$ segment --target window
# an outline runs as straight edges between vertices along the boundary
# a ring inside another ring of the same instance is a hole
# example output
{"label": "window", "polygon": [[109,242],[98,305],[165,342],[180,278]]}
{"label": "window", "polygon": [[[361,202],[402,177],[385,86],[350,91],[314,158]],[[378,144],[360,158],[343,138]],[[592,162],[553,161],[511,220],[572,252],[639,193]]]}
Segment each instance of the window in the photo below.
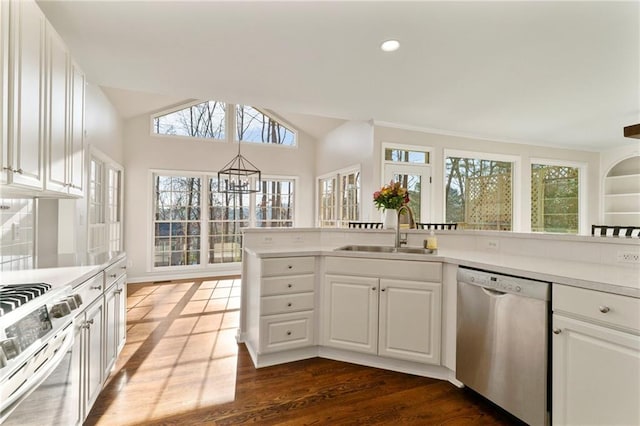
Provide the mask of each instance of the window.
{"label": "window", "polygon": [[123,168],[119,165],[97,150],[93,148],[90,161],[88,195],[88,251],[93,254],[111,251],[121,251],[123,247],[122,231],[123,227],[122,216],[122,184]]}
{"label": "window", "polygon": [[263,179],[261,183],[260,191],[256,195],[256,227],[293,227],[293,192],[294,182],[290,180]]}
{"label": "window", "polygon": [[429,152],[426,151],[397,148],[385,148],[385,161],[405,163],[430,164],[430,159]]}
{"label": "window", "polygon": [[201,214],[200,193],[201,179],[193,177],[169,176],[154,176],[154,266],[196,265],[200,263],[200,240]]}
{"label": "window", "polygon": [[341,183],[340,187],[341,201],[341,214],[340,219],[343,227],[348,227],[348,221],[358,221],[359,217],[360,183],[360,171],[355,171],[350,173],[340,175]]}
{"label": "window", "polygon": [[211,101],[207,101],[193,105],[180,110],[153,117],[153,130],[155,134],[182,136],[217,139],[225,139],[225,104],[221,102]]}
{"label": "window", "polygon": [[460,157],[446,157],[445,195],[446,199],[445,216],[447,222],[457,222],[463,229],[490,230],[513,230],[512,162]]}
{"label": "window", "polygon": [[236,118],[237,140],[245,142],[263,143],[267,143],[292,146],[296,144],[294,132],[278,121],[268,115],[253,107],[242,105],[236,105]]}
{"label": "window", "polygon": [[579,233],[579,168],[575,167],[540,164],[531,164],[531,231],[538,232]]}
{"label": "window", "polygon": [[337,190],[336,186],[337,176],[318,179],[319,191],[319,198],[318,207],[319,205],[318,221],[320,227],[337,227],[337,214],[336,210],[337,204]]}
{"label": "window", "polygon": [[360,185],[360,169],[347,169],[318,179],[318,223],[320,227],[347,227],[349,221],[358,221],[360,217],[360,200],[361,196]]}
{"label": "window", "polygon": [[153,214],[153,267],[196,266],[237,262],[242,261],[242,229],[251,226],[274,227],[292,227],[294,206],[294,179],[286,179],[264,178],[260,192],[249,194],[227,194],[218,192],[218,181],[216,176],[200,174],[194,175],[161,172],[153,174],[154,207]]}
{"label": "window", "polygon": [[242,238],[241,229],[249,226],[250,194],[231,194],[218,192],[218,178],[209,178],[209,203],[210,209],[208,229],[209,247],[208,263],[217,263],[240,262],[242,258]]}

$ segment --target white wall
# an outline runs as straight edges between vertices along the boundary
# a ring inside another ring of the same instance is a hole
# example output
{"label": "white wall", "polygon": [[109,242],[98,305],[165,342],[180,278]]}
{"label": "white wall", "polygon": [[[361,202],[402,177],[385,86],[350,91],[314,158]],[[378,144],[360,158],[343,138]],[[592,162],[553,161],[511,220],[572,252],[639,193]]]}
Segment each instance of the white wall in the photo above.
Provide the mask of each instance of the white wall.
{"label": "white wall", "polygon": [[[124,128],[125,204],[125,245],[130,263],[128,273],[133,279],[150,278],[160,274],[150,274],[149,248],[151,244],[151,188],[150,171],[159,169],[181,171],[215,173],[237,154],[238,147],[236,143],[197,140],[186,138],[151,135],[150,116],[145,114],[126,121]],[[299,177],[295,191],[296,207],[295,226],[302,227],[312,226],[314,214],[315,140],[306,134],[298,132],[298,148],[269,145],[245,143],[241,145],[242,154],[262,172],[263,176],[270,175]],[[200,275],[219,270],[220,266],[216,265],[206,270],[200,270]]]}
{"label": "white wall", "polygon": [[[431,160],[432,168],[431,215],[433,221],[444,220],[444,155],[445,149],[517,156],[521,158],[522,180],[519,190],[521,195],[520,209],[522,213],[521,230],[527,232],[530,228],[530,199],[528,195],[530,191],[530,167],[532,158],[538,159],[561,160],[587,164],[587,184],[589,189],[587,196],[587,226],[598,221],[599,209],[599,201],[601,192],[600,165],[600,154],[596,152],[573,150],[531,145],[506,143],[429,133],[417,130],[410,130],[376,125],[374,132],[374,157],[373,162],[375,169],[374,178],[377,183],[381,183],[381,166],[382,162],[381,147],[383,142],[434,148]],[[363,198],[368,193],[363,191]]]}
{"label": "white wall", "polygon": [[328,133],[323,139],[318,142],[316,149],[316,165],[317,175],[320,176],[355,165],[361,165],[361,189],[363,194],[361,208],[361,218],[366,221],[373,220],[380,221],[380,214],[375,210],[368,194],[372,194],[378,185],[375,173],[373,133],[373,123],[369,121],[351,121],[345,123]]}

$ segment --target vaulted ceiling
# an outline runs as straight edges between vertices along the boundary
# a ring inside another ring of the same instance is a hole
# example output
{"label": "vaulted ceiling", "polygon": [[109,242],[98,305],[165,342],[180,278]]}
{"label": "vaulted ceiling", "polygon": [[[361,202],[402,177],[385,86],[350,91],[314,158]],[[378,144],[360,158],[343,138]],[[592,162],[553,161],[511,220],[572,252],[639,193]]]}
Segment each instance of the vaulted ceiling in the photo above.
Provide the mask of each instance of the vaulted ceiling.
{"label": "vaulted ceiling", "polygon": [[[638,143],[621,135],[623,126],[640,122],[640,3],[636,1],[499,1],[495,2],[413,1],[342,1],[67,1],[46,0],[38,2],[92,82],[108,88],[112,97],[124,97],[129,116],[151,104],[190,98],[207,98],[266,107],[286,114],[315,115],[329,119],[373,120],[490,139],[593,150]],[[390,37],[401,41],[400,50],[390,53],[381,52],[379,44]],[[132,110],[137,95],[140,106]]]}

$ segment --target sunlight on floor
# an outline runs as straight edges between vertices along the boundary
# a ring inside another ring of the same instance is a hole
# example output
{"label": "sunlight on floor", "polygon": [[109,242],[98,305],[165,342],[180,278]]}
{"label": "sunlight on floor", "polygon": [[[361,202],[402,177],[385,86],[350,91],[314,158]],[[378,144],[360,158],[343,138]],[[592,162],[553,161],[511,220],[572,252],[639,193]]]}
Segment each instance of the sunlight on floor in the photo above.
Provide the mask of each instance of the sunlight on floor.
{"label": "sunlight on floor", "polygon": [[127,341],[108,384],[116,388],[117,396],[105,410],[97,424],[111,425],[140,424],[191,410],[234,400],[238,348],[235,338],[239,322],[240,292],[240,279],[208,279],[152,284],[129,284],[127,303]]}

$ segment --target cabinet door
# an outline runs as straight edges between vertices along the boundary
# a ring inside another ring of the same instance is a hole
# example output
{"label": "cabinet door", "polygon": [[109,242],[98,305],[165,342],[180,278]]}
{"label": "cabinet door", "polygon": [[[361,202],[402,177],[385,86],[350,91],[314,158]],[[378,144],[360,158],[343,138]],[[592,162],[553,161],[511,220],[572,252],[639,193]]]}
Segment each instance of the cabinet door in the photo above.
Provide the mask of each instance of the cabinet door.
{"label": "cabinet door", "polygon": [[68,71],[69,55],[63,42],[50,25],[47,25],[47,101],[47,131],[45,156],[46,160],[46,177],[45,186],[47,190],[65,193],[68,192],[67,170],[69,166],[67,159],[68,125]]}
{"label": "cabinet door", "polygon": [[118,307],[119,300],[118,293],[118,287],[115,282],[105,293],[104,324],[105,324],[104,331],[105,336],[104,343],[105,348],[104,355],[104,369],[103,373],[105,378],[108,376],[115,362],[117,355],[117,341],[118,325],[117,323],[119,318]]}
{"label": "cabinet door", "polygon": [[377,354],[378,314],[378,288],[379,280],[375,278],[332,275],[326,275],[324,286],[324,335],[323,344],[332,347],[373,354]]}
{"label": "cabinet door", "polygon": [[117,301],[116,305],[117,315],[116,351],[117,349],[116,356],[118,355],[124,346],[126,339],[126,323],[127,301],[127,289],[126,274],[118,280]]}
{"label": "cabinet door", "polygon": [[640,345],[640,336],[625,333],[555,314],[553,314],[553,360],[552,365],[553,425],[640,425]]}
{"label": "cabinet door", "polygon": [[43,166],[42,156],[44,93],[44,56],[45,22],[44,16],[34,1],[14,1],[10,3],[12,24],[11,40],[12,58],[12,80],[13,94],[11,112],[12,130],[9,136],[11,152],[9,166],[13,171],[10,176],[10,183],[39,190],[43,189]]}
{"label": "cabinet door", "polygon": [[69,170],[68,174],[69,192],[72,195],[83,196],[84,158],[84,126],[85,110],[84,106],[85,102],[85,76],[75,63],[71,63],[70,72],[71,81],[70,106],[71,121],[70,125],[69,146]]}
{"label": "cabinet door", "polygon": [[91,408],[102,388],[103,380],[103,361],[103,329],[104,307],[103,297],[101,297],[86,310],[85,329],[85,338],[86,342],[85,349],[85,381],[86,385],[85,404],[85,413],[89,412]]}
{"label": "cabinet door", "polygon": [[441,284],[437,283],[406,281],[400,280],[380,279],[380,288],[379,355],[413,361],[435,364],[440,364],[441,306]]}

